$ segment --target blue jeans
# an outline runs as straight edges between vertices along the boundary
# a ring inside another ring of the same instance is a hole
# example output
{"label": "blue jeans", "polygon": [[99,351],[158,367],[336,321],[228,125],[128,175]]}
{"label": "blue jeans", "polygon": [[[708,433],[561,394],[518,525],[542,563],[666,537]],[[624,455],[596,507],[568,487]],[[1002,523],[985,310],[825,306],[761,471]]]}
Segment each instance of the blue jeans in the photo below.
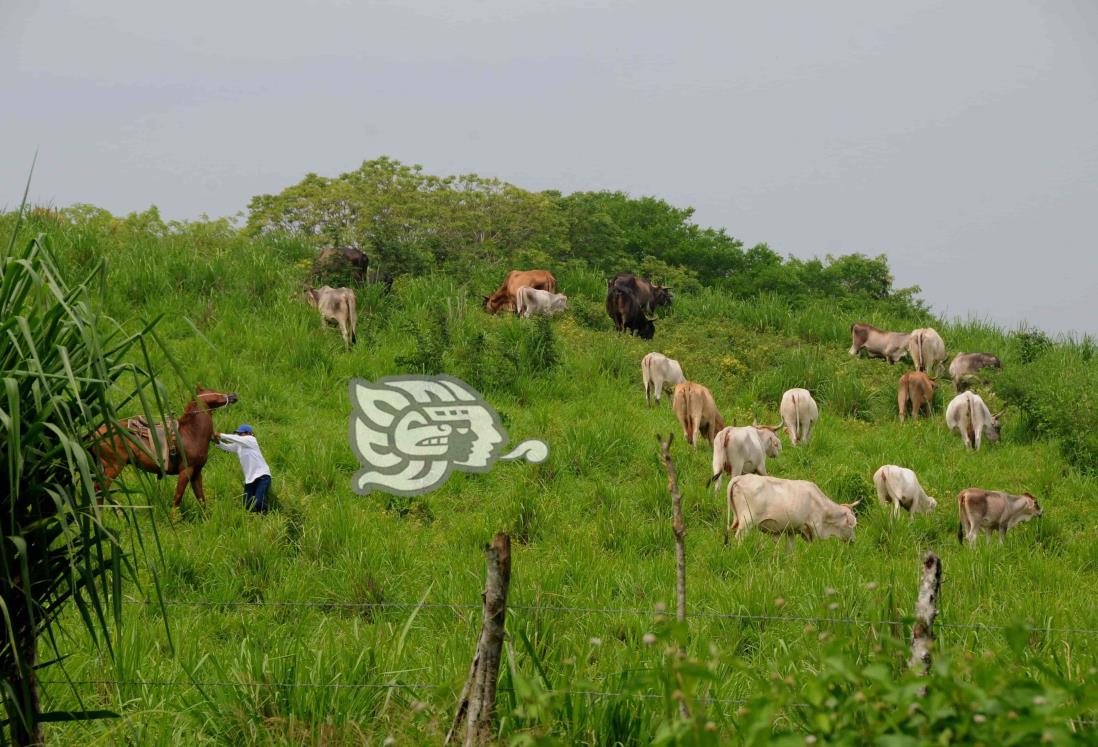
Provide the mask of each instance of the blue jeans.
{"label": "blue jeans", "polygon": [[244,483],[244,490],[245,494],[244,501],[245,508],[252,511],[266,513],[268,509],[266,498],[271,482],[271,475],[264,475],[249,483]]}

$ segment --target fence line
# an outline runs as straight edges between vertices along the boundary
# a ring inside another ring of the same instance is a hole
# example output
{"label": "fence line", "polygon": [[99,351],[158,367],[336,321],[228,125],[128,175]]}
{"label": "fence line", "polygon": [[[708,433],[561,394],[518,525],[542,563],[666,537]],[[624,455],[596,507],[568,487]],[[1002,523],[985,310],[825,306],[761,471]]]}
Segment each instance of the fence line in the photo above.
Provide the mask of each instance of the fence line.
{"label": "fence line", "polygon": [[[234,600],[221,602],[206,600],[164,600],[163,606],[226,607],[298,607],[328,609],[428,609],[477,610],[482,605],[463,603],[429,603],[363,602],[359,603],[327,602],[320,600],[288,601],[254,601]],[[911,624],[913,619],[884,620],[874,619],[792,615],[778,615],[693,611],[690,617],[747,621],[792,622],[878,626],[901,626]],[[540,605],[507,605],[510,611],[548,612],[576,614],[629,615],[650,617],[669,613],[653,609]],[[1066,633],[1098,636],[1098,628],[1062,626],[1027,626],[1020,626],[1025,632],[1040,633]],[[1001,631],[1019,627],[1001,624],[936,622],[935,627],[965,630]],[[154,600],[125,599],[125,603],[156,607],[161,603]]]}

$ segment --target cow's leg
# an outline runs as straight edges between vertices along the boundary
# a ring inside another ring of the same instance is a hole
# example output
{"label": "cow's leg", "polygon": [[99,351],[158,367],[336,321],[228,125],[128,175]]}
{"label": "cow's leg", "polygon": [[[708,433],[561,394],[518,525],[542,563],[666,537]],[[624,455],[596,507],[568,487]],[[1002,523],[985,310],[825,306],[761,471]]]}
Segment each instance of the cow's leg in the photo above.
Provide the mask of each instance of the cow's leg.
{"label": "cow's leg", "polygon": [[1005,541],[1005,537],[1007,530],[1006,524],[1001,524],[998,528],[1000,543],[1002,545]]}
{"label": "cow's leg", "polygon": [[177,483],[173,504],[173,507],[179,509],[183,496],[190,481],[191,472],[191,468],[182,468],[179,473]]}
{"label": "cow's leg", "polygon": [[807,444],[811,437],[815,421],[810,420],[807,424],[805,430],[804,436],[801,442]]}
{"label": "cow's leg", "polygon": [[982,442],[982,428],[975,432],[975,448],[978,452],[980,450]]}

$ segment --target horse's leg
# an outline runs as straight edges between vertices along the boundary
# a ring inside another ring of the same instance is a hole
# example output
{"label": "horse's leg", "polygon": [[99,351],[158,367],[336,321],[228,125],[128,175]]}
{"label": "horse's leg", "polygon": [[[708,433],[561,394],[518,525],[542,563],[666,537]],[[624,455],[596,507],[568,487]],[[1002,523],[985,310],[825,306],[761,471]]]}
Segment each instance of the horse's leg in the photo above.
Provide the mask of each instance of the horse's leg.
{"label": "horse's leg", "polygon": [[195,467],[190,482],[192,490],[197,500],[204,505],[206,501],[201,467]]}
{"label": "horse's leg", "polygon": [[191,472],[190,468],[182,468],[179,473],[174,499],[173,507],[177,509],[180,507],[182,499],[191,478]]}

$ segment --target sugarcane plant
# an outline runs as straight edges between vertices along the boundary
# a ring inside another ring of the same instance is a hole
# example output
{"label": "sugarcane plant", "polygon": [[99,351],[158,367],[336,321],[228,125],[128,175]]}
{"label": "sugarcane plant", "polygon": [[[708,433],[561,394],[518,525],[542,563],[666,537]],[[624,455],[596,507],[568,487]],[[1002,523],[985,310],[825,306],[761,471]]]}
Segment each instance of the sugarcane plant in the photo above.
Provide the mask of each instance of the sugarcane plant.
{"label": "sugarcane plant", "polygon": [[[10,241],[0,244],[0,425],[5,437],[0,442],[0,624],[0,694],[6,714],[0,741],[21,745],[42,743],[42,723],[111,716],[108,710],[87,709],[43,712],[37,686],[42,670],[63,667],[63,656],[39,654],[40,648],[57,652],[56,637],[64,620],[86,627],[92,641],[113,654],[113,635],[121,621],[121,585],[125,577],[136,578],[134,558],[142,544],[130,501],[114,501],[111,496],[97,496],[98,468],[88,449],[101,425],[116,432],[115,406],[140,406],[151,419],[163,411],[162,396],[152,375],[148,345],[150,326],[128,333],[97,310],[96,295],[104,290],[107,275],[101,262],[72,283],[53,259],[46,235],[26,236],[21,219],[15,224]],[[79,614],[61,614],[72,606]]]}

